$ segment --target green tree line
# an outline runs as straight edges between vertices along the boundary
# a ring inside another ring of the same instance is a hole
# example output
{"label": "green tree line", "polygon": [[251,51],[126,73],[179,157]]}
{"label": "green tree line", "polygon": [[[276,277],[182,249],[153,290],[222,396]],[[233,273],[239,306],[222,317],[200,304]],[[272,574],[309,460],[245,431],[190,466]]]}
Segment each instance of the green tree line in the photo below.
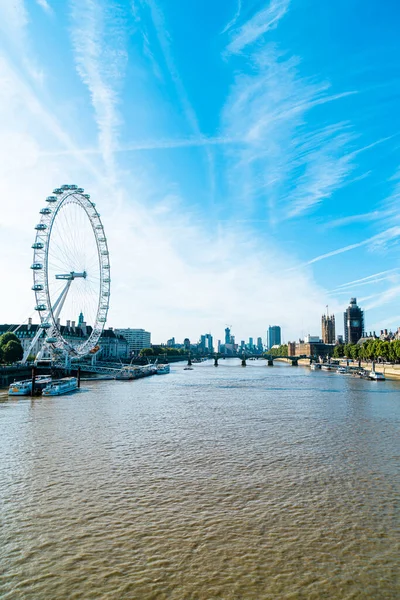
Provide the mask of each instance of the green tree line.
{"label": "green tree line", "polygon": [[355,360],[383,360],[387,362],[396,362],[400,361],[400,340],[388,341],[383,341],[378,339],[366,340],[362,345],[354,344],[348,344],[336,346],[333,353],[333,358],[341,358],[345,357]]}
{"label": "green tree line", "polygon": [[287,344],[282,344],[284,345],[281,345],[277,348],[272,348],[264,353],[264,356],[286,357],[288,356],[288,348]]}
{"label": "green tree line", "polygon": [[15,334],[8,332],[0,335],[0,362],[4,364],[9,364],[14,363],[22,359],[23,355],[23,349],[20,341]]}
{"label": "green tree line", "polygon": [[173,348],[164,346],[153,346],[150,348],[145,348],[140,351],[139,356],[156,356],[166,354],[170,356],[174,356],[186,354],[188,352],[184,349]]}

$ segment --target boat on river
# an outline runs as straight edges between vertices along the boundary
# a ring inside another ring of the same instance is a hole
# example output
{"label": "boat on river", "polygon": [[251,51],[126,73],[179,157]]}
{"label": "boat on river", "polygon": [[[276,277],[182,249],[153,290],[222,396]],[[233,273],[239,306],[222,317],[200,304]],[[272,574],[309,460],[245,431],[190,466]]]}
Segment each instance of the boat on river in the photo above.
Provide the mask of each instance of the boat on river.
{"label": "boat on river", "polygon": [[331,371],[332,369],[331,365],[329,364],[322,364],[321,367],[322,370],[327,371]]}
{"label": "boat on river", "polygon": [[157,374],[166,374],[170,373],[170,365],[168,364],[160,364],[158,365],[157,366]]}
{"label": "boat on river", "polygon": [[385,377],[382,373],[374,371],[371,371],[369,374],[369,378],[376,381],[384,381],[385,379]]}
{"label": "boat on river", "polygon": [[[20,396],[31,395],[32,385],[32,379],[26,379],[28,380],[16,381],[9,385],[9,395],[14,396]],[[35,380],[35,393],[41,393],[44,387],[50,384],[52,380],[50,376],[38,376]]]}
{"label": "boat on river", "polygon": [[58,380],[54,380],[48,385],[43,389],[42,396],[57,396],[66,394],[78,390],[78,379],[75,377],[66,377]]}
{"label": "boat on river", "polygon": [[348,372],[346,367],[341,366],[340,368],[339,366],[336,372],[338,374],[347,374]]}
{"label": "boat on river", "polygon": [[321,365],[318,363],[311,363],[310,367],[312,371],[313,370],[319,370],[321,369]]}
{"label": "boat on river", "polygon": [[141,370],[139,366],[133,365],[129,365],[121,368],[119,372],[116,374],[115,379],[118,380],[123,381],[127,381],[137,379],[141,377]]}
{"label": "boat on river", "polygon": [[143,366],[133,365],[129,365],[123,366],[117,374],[116,373],[115,379],[121,381],[128,381],[137,379],[153,375],[157,373],[157,365],[153,364],[148,364]]}

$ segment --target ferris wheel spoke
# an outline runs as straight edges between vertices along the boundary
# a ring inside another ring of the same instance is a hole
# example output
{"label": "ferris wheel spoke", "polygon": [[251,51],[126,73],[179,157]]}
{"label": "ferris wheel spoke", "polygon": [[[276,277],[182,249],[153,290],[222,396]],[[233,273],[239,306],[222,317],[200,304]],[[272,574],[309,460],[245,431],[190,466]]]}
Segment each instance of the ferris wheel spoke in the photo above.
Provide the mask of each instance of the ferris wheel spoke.
{"label": "ferris wheel spoke", "polygon": [[77,228],[78,230],[79,225],[78,223],[72,224],[68,216],[67,209],[70,205],[69,204],[63,207],[63,215],[65,223],[64,224],[63,233],[65,237],[66,246],[68,248],[73,264],[77,264],[76,243],[75,245],[74,235]]}

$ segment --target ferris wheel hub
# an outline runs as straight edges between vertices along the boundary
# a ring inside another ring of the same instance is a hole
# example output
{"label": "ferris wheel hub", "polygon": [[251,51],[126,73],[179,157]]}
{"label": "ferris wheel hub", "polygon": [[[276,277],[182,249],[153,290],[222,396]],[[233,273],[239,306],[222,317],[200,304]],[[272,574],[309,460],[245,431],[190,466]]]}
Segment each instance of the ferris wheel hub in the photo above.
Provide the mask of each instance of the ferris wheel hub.
{"label": "ferris wheel hub", "polygon": [[86,279],[87,275],[87,271],[82,271],[84,272],[72,272],[65,274],[57,274],[56,273],[55,278],[61,280],[73,280],[76,278],[82,278]]}

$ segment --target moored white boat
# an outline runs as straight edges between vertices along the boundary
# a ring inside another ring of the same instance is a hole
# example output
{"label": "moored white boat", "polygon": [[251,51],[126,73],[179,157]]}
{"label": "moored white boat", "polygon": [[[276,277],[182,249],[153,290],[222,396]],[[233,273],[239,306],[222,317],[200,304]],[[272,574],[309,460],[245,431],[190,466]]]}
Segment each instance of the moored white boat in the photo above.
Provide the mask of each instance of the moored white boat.
{"label": "moored white boat", "polygon": [[153,364],[148,364],[143,366],[133,365],[129,365],[122,367],[120,371],[116,374],[115,379],[122,381],[127,381],[149,376],[157,373],[157,365]]}
{"label": "moored white boat", "polygon": [[385,377],[382,373],[374,371],[371,371],[369,374],[369,378],[376,381],[384,381],[385,379]]}
{"label": "moored white boat", "polygon": [[311,363],[310,367],[312,371],[313,370],[319,370],[321,369],[321,365],[318,363]]}
{"label": "moored white boat", "polygon": [[74,377],[67,377],[57,380],[53,381],[43,389],[42,396],[55,396],[62,395],[67,393],[72,392],[78,389],[78,379]]}
{"label": "moored white boat", "polygon": [[129,365],[130,366],[126,366],[122,367],[115,377],[116,380],[125,381],[133,380],[138,378],[141,377],[141,370],[139,366],[135,366]]}
{"label": "moored white boat", "polygon": [[30,380],[24,380],[20,381],[16,381],[9,385],[9,395],[19,396],[28,395],[31,393],[32,381]]}
{"label": "moored white boat", "polygon": [[160,364],[158,365],[157,366],[157,374],[165,374],[170,373],[170,365],[168,364]]}
{"label": "moored white boat", "polygon": [[347,372],[348,372],[346,367],[338,367],[337,372],[336,370],[337,374],[347,374]]}
{"label": "moored white boat", "polygon": [[331,371],[332,369],[331,365],[329,364],[323,364],[321,367],[322,370],[327,371]]}
{"label": "moored white boat", "polygon": [[[28,380],[16,381],[9,385],[9,395],[16,396],[22,396],[31,394],[32,384],[32,379],[26,379]],[[50,376],[38,376],[35,380],[35,392],[40,393],[43,389],[45,387],[50,384],[52,380]]]}

